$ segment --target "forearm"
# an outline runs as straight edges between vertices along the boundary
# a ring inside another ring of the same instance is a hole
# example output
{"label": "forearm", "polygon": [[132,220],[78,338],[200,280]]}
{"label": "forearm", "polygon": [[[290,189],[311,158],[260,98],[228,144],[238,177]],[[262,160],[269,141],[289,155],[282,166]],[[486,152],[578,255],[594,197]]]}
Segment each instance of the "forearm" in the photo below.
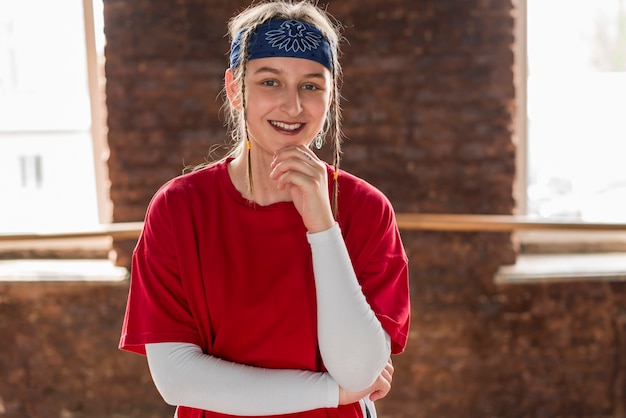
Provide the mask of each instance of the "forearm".
{"label": "forearm", "polygon": [[365,298],[357,279],[339,227],[336,225],[329,230],[307,236],[311,246],[317,296],[318,337],[321,355],[327,369],[335,381],[342,387],[351,391],[359,391],[372,384],[385,366],[390,355],[390,340]]}
{"label": "forearm", "polygon": [[186,343],[159,343],[146,345],[146,353],[153,380],[161,395],[168,404],[181,405],[233,415],[250,416],[285,414],[326,407],[338,407],[339,388],[329,374],[298,370],[259,368],[226,361],[203,353],[200,347]]}

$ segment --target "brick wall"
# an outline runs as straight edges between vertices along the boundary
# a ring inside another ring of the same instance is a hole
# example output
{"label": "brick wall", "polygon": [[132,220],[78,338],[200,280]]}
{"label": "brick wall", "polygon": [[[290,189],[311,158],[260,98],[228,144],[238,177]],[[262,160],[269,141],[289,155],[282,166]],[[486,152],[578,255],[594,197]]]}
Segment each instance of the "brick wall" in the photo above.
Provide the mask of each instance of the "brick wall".
{"label": "brick wall", "polygon": [[4,418],[157,418],[172,417],[173,409],[163,404],[151,380],[145,359],[116,349],[128,290],[128,282],[98,283],[99,282],[0,282],[0,416]]}
{"label": "brick wall", "polygon": [[[363,2],[345,0],[330,2],[328,9],[346,25],[343,63],[345,71],[344,100],[346,136],[344,167],[374,183],[389,196],[399,211],[493,213],[511,213],[513,206],[514,149],[511,130],[513,110],[513,30],[512,5],[506,1],[435,1],[383,0]],[[224,143],[225,136],[219,112],[223,75],[227,62],[226,20],[246,2],[193,0],[165,2],[105,0],[107,97],[110,156],[111,196],[114,202],[114,222],[142,220],[147,201],[162,183],[181,172],[183,166],[203,162],[211,145]]]}
{"label": "brick wall", "polygon": [[[575,283],[497,286],[491,280],[498,266],[514,262],[515,249],[509,234],[402,232],[411,263],[412,325],[408,351],[395,359],[396,371],[392,393],[379,404],[381,417],[622,417],[626,415],[625,350],[626,290],[622,284]],[[328,9],[346,24],[344,108],[346,136],[344,168],[372,182],[389,196],[398,212],[511,213],[514,207],[513,76],[513,4],[503,0],[331,0]],[[226,64],[225,21],[246,2],[230,0],[180,0],[174,1],[104,0],[106,35],[109,166],[114,222],[142,220],[149,198],[161,184],[181,172],[184,166],[203,162],[211,146],[225,141],[218,97]],[[8,417],[117,418],[171,416],[171,408],[164,404],[154,389],[143,358],[116,350],[128,284],[80,284],[21,283],[0,285],[0,415]],[[127,265],[133,242],[115,242],[119,265]]]}

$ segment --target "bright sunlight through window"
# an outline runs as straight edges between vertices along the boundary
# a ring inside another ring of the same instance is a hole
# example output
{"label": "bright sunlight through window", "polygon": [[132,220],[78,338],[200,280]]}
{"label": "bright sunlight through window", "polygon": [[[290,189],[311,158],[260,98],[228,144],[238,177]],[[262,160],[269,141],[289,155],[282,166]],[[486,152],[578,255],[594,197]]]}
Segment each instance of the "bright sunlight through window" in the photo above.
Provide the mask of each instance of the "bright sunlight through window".
{"label": "bright sunlight through window", "polygon": [[[87,77],[85,25],[82,0],[66,0],[58,2],[46,0],[0,0],[0,193],[2,197],[0,207],[0,232],[70,229],[98,223],[89,91]],[[95,13],[101,13],[101,6]]]}
{"label": "bright sunlight through window", "polygon": [[626,222],[626,166],[623,159],[626,154],[626,33],[626,0],[527,0],[528,78],[527,87],[528,109],[528,166],[527,213],[545,218],[564,218],[583,221],[599,221]]}

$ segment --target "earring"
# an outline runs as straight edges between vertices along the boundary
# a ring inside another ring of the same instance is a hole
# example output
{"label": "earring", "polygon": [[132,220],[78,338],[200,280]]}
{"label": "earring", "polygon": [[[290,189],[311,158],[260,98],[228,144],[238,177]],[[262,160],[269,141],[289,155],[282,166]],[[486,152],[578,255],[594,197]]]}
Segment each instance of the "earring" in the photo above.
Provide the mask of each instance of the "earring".
{"label": "earring", "polygon": [[323,138],[321,133],[319,133],[316,137],[314,142],[315,146],[318,150],[322,148],[323,144]]}

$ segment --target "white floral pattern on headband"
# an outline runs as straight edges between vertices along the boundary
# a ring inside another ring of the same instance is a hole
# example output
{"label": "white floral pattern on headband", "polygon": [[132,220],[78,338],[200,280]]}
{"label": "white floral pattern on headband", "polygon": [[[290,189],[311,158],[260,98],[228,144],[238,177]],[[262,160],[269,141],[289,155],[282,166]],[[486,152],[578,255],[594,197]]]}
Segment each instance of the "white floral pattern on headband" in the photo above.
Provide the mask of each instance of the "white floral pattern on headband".
{"label": "white floral pattern on headband", "polygon": [[282,23],[279,29],[271,30],[266,33],[265,39],[273,47],[284,50],[288,52],[304,52],[310,50],[317,49],[321,43],[323,38],[317,33],[307,30],[307,27],[301,22],[293,20],[289,20]]}

